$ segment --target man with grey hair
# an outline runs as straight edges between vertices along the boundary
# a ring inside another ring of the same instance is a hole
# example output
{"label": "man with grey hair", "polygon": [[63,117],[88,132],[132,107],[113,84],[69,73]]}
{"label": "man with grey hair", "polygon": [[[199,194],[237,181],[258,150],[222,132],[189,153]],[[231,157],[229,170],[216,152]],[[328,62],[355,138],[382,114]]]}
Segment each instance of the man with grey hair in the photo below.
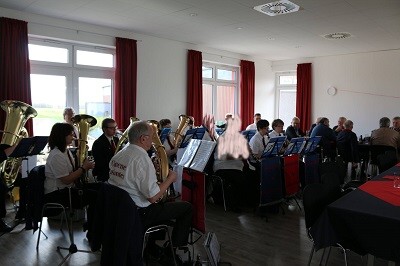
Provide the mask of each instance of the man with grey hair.
{"label": "man with grey hair", "polygon": [[345,129],[344,124],[347,119],[344,117],[339,117],[338,119],[338,123],[337,125],[333,127],[333,131],[335,132],[336,136],[340,133],[338,132],[340,132]]}
{"label": "man with grey hair", "polygon": [[387,117],[382,117],[379,121],[380,128],[378,129],[373,130],[371,134],[371,144],[374,145],[382,145],[391,146],[396,148],[400,148],[400,134],[394,130],[390,129],[390,119]]}
{"label": "man with grey hair", "polygon": [[[119,187],[127,191],[137,206],[144,226],[145,228],[159,224],[168,220],[175,219],[175,224],[172,233],[172,244],[174,248],[186,246],[190,230],[192,218],[192,204],[183,201],[169,202],[158,202],[172,183],[176,181],[177,176],[176,172],[170,170],[168,176],[162,183],[158,184],[155,168],[147,152],[152,146],[153,129],[146,121],[139,121],[134,123],[128,133],[129,144],[112,158],[110,162],[110,174],[109,183]],[[149,248],[157,248],[154,239],[147,244]]]}

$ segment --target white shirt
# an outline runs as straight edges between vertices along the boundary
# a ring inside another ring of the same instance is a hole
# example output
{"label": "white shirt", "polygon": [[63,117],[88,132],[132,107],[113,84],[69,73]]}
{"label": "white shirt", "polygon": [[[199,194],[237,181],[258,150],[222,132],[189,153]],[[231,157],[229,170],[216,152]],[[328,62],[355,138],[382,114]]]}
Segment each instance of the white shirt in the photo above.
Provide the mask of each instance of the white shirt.
{"label": "white shirt", "polygon": [[133,144],[128,144],[112,158],[109,164],[110,172],[110,177],[108,181],[109,183],[117,186],[127,191],[135,203],[139,207],[148,207],[151,203],[147,200],[157,194],[160,190],[159,185],[158,187],[156,174],[154,166],[146,151],[142,148]]}
{"label": "white shirt", "polygon": [[256,123],[255,123],[248,125],[246,128],[246,130],[257,130],[257,128]]}
{"label": "white shirt", "polygon": [[278,133],[274,130],[270,132],[269,135],[270,138],[275,137],[284,136],[284,134],[282,133]]}
{"label": "white shirt", "polygon": [[262,140],[264,137],[265,144],[269,143],[268,142],[268,135],[261,136],[261,135],[258,131],[250,140],[249,145],[252,152],[255,155],[261,156],[262,155],[265,148]]}
{"label": "white shirt", "polygon": [[75,164],[74,158],[70,151],[67,148],[64,153],[60,151],[56,146],[53,150],[51,150],[46,161],[45,170],[45,175],[46,177],[44,183],[44,193],[46,194],[54,191],[58,189],[62,189],[66,187],[74,186],[74,183],[68,184],[63,183],[59,178],[67,176],[73,171],[73,166],[68,156],[68,152],[73,164]]}

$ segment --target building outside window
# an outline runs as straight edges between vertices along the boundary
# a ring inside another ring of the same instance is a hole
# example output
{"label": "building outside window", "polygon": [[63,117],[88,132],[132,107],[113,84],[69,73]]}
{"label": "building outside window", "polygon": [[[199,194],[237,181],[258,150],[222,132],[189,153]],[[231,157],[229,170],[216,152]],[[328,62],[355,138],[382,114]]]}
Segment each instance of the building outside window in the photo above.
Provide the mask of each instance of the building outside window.
{"label": "building outside window", "polygon": [[30,38],[29,43],[29,55],[31,66],[31,83],[32,105],[38,111],[38,116],[33,119],[33,127],[35,135],[48,136],[54,123],[63,121],[63,111],[65,107],[73,107],[77,114],[87,114],[97,118],[97,125],[90,129],[88,139],[90,148],[94,140],[102,134],[101,125],[102,120],[107,117],[112,117],[112,103],[115,68],[115,51],[114,49],[63,42],[34,38]]}
{"label": "building outside window", "polygon": [[202,87],[203,91],[203,115],[210,114],[214,115],[215,121],[217,125],[225,124],[225,114],[228,113],[237,114],[238,112],[239,95],[238,84],[239,68],[230,66],[213,64],[211,63],[203,62],[202,73],[203,83]]}
{"label": "building outside window", "polygon": [[296,72],[277,72],[276,75],[276,108],[275,112],[277,113],[276,117],[284,121],[285,125],[285,128],[291,124],[291,120],[296,114],[296,89],[297,79]]}

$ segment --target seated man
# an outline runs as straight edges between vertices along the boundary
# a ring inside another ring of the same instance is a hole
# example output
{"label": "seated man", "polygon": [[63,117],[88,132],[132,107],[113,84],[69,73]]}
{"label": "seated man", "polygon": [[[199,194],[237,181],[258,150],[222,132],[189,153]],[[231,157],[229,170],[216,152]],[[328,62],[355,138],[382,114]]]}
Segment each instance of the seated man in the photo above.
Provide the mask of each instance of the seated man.
{"label": "seated man", "polygon": [[322,117],[318,125],[312,130],[310,137],[321,136],[322,138],[320,142],[320,144],[323,149],[323,155],[333,160],[336,155],[336,136],[334,132],[329,126],[329,119],[325,117]]}
{"label": "seated man", "polygon": [[284,126],[284,122],[280,119],[275,119],[272,123],[273,132],[272,130],[269,134],[269,136],[270,138],[275,137],[284,136],[284,132],[283,128]]}
{"label": "seated man", "polygon": [[257,130],[257,125],[256,125],[259,120],[261,120],[261,115],[260,113],[256,113],[255,115],[254,113],[254,123],[251,124],[246,127],[246,130]]}
{"label": "seated man", "polygon": [[252,156],[250,156],[250,161],[251,163],[255,163],[258,159],[260,159],[263,153],[269,138],[268,136],[269,126],[269,122],[266,120],[262,119],[257,122],[257,132],[250,140],[249,144],[251,151]]}
{"label": "seated man", "polygon": [[344,130],[340,131],[337,137],[337,143],[338,151],[339,155],[343,158],[344,162],[351,164],[348,170],[347,176],[348,180],[352,178],[352,172],[359,167],[360,159],[358,148],[358,144],[357,135],[352,131],[353,127],[353,122],[350,120],[346,120],[344,123]]}
{"label": "seated man", "polygon": [[304,132],[300,129],[300,119],[297,117],[293,117],[291,124],[288,128],[287,126],[286,133],[285,131],[288,140],[291,140],[292,138],[296,138],[305,136]]}
{"label": "seated man", "polygon": [[400,117],[398,116],[397,116],[393,118],[392,121],[392,125],[391,129],[392,129],[400,133]]}
{"label": "seated man", "polygon": [[340,132],[345,129],[344,124],[344,123],[347,119],[344,117],[339,117],[338,122],[338,124],[337,125],[333,127],[333,130],[336,135],[336,137],[339,133]]}
{"label": "seated man", "polygon": [[[152,146],[153,129],[146,121],[140,121],[133,124],[128,133],[129,142],[128,146],[116,154],[110,161],[110,176],[109,183],[119,187],[127,191],[137,206],[144,226],[146,228],[162,223],[167,220],[175,219],[175,224],[172,233],[172,244],[174,248],[187,245],[192,219],[192,205],[187,202],[159,202],[162,197],[170,185],[176,181],[177,174],[171,170],[162,184],[158,184],[155,168],[147,152]],[[149,242],[149,245],[155,245],[155,242]]]}
{"label": "seated man", "polygon": [[109,176],[109,163],[111,159],[114,155],[116,148],[117,143],[118,145],[118,138],[114,136],[117,129],[117,125],[114,119],[110,118],[105,118],[102,122],[102,126],[103,134],[98,138],[94,142],[92,148],[92,154],[96,163],[93,172],[93,176],[96,176],[98,181],[102,181],[103,182],[108,180]]}
{"label": "seated man", "polygon": [[400,145],[400,134],[394,130],[390,129],[390,119],[387,117],[382,117],[379,122],[380,128],[378,129],[373,130],[371,134],[371,144],[374,145],[382,145],[391,146],[397,148],[399,151]]}

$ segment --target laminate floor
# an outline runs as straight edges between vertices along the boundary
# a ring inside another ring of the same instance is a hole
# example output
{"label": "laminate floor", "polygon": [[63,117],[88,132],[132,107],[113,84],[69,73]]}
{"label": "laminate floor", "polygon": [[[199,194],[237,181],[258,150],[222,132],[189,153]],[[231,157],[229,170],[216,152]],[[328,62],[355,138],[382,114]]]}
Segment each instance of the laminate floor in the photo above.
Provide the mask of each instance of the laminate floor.
{"label": "laminate floor", "polygon": [[[263,218],[254,215],[253,210],[246,210],[239,214],[231,212],[225,212],[221,206],[207,203],[206,220],[206,232],[214,232],[221,246],[220,254],[222,265],[307,265],[312,244],[305,233],[304,215],[300,210],[289,211],[285,206],[285,214],[268,214],[268,222]],[[24,225],[18,225],[13,232],[0,236],[0,265],[58,265],[68,253],[68,251],[56,251],[57,246],[69,247],[69,238],[66,228],[60,231],[60,221],[44,219],[43,229],[49,238],[41,237],[39,250],[35,251],[38,231],[34,233],[23,229]],[[100,253],[84,253],[78,252],[71,255],[64,265],[100,265]],[[82,222],[74,222],[74,234],[75,242],[78,248],[89,250],[88,243],[82,230]],[[191,254],[195,259],[199,254],[203,261],[203,265],[209,265],[205,262],[207,258],[203,245],[205,234],[193,246]],[[328,265],[344,265],[343,254],[337,249],[332,249]],[[360,256],[350,252],[348,256],[349,265],[367,265],[366,257],[363,262]],[[318,265],[322,251],[318,251],[313,258],[312,265]],[[374,263],[368,265],[388,265],[386,261],[375,259]],[[11,222],[15,214],[13,209],[9,209],[7,219]],[[187,253],[180,255],[186,260]]]}

